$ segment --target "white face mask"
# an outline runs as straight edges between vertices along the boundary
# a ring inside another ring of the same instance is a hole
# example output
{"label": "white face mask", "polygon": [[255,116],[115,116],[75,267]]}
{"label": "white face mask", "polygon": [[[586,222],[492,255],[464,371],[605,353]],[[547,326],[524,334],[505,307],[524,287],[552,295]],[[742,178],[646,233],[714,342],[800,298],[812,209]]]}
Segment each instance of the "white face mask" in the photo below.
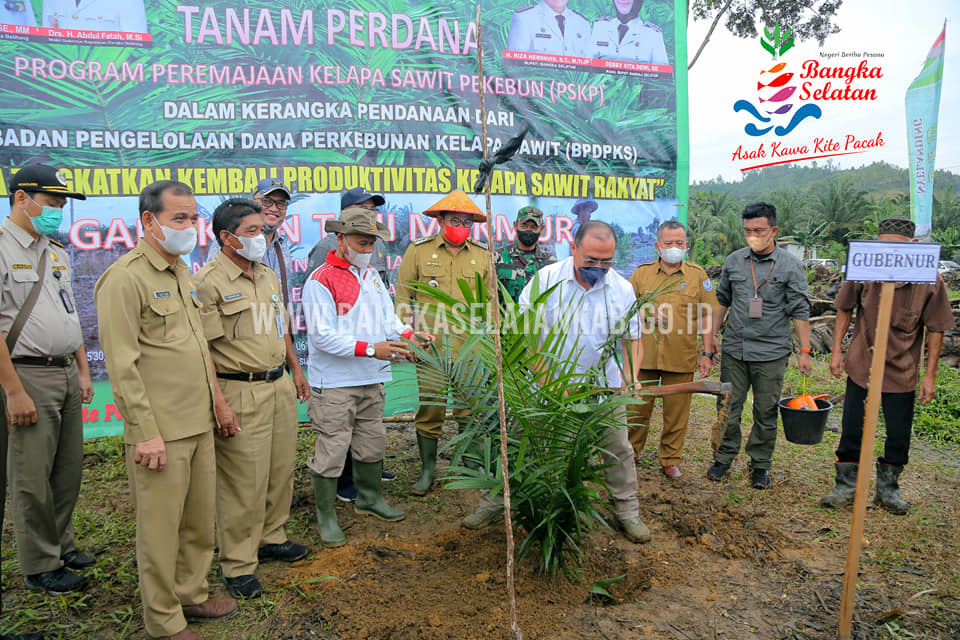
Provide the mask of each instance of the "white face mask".
{"label": "white face mask", "polygon": [[259,262],[266,252],[267,243],[265,235],[259,234],[253,237],[243,237],[230,234],[241,242],[242,246],[240,249],[235,249],[236,253],[242,257],[252,262]]}
{"label": "white face mask", "polygon": [[679,264],[683,261],[686,251],[687,250],[675,247],[665,248],[660,250],[660,255],[664,262],[668,264]]}
{"label": "white face mask", "polygon": [[366,253],[362,253],[355,250],[348,244],[345,242],[346,253],[345,254],[348,262],[354,266],[361,270],[366,268],[370,263],[374,252]]}
{"label": "white face mask", "polygon": [[197,244],[198,233],[196,228],[192,227],[181,229],[174,229],[161,224],[154,218],[158,225],[162,227],[165,238],[161,239],[154,234],[153,235],[163,249],[171,255],[185,255],[191,253]]}

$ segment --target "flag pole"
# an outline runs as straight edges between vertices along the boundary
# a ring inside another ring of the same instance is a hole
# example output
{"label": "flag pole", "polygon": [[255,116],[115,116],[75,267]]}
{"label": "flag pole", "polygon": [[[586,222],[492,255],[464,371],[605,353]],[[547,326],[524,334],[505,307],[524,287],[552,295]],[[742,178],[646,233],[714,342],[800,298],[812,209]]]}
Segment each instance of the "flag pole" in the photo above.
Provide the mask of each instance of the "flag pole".
{"label": "flag pole", "polygon": [[[506,584],[509,606],[509,617],[511,631],[515,640],[522,640],[522,633],[518,623],[514,571],[515,544],[513,534],[511,510],[511,497],[509,479],[508,439],[503,379],[500,308],[494,244],[494,228],[491,197],[491,177],[488,177],[484,188],[486,211],[486,223],[488,235],[488,252],[489,266],[487,282],[487,303],[490,309],[495,352],[497,392],[499,409],[500,443],[506,546]],[[483,41],[481,27],[481,8],[478,3],[476,15],[477,39],[477,56],[483,159],[489,160],[483,65]]]}

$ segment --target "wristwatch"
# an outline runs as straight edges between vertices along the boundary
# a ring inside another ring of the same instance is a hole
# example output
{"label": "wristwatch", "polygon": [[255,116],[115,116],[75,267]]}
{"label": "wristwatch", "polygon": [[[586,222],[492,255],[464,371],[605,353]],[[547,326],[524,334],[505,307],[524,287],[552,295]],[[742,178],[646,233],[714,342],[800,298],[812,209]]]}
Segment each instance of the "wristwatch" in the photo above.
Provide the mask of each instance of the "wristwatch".
{"label": "wristwatch", "polygon": [[366,357],[370,358],[374,358],[376,353],[375,346],[372,344],[368,344],[365,349],[365,353]]}
{"label": "wristwatch", "polygon": [[707,357],[712,359],[715,357],[715,353],[711,352],[705,352],[701,355],[703,355],[703,357]]}

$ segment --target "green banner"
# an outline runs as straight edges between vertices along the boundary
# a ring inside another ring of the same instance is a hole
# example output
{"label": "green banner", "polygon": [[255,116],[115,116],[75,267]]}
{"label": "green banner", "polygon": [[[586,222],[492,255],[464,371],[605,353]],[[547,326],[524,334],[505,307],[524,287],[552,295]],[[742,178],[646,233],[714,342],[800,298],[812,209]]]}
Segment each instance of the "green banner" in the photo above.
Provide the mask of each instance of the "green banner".
{"label": "green banner", "polygon": [[[137,195],[157,179],[180,179],[194,189],[201,212],[200,244],[188,260],[195,271],[205,262],[212,242],[209,214],[225,198],[250,194],[262,177],[278,177],[295,192],[282,232],[293,247],[293,304],[298,303],[310,248],[321,238],[324,221],[338,215],[340,192],[358,186],[386,195],[381,219],[390,229],[388,269],[393,279],[407,243],[435,231],[420,212],[454,187],[472,191],[483,146],[481,124],[486,121],[489,148],[495,152],[526,123],[531,130],[515,158],[493,172],[494,243],[513,242],[515,211],[532,203],[547,214],[542,243],[564,258],[577,220],[570,210],[579,199],[596,201],[592,217],[612,223],[619,233],[616,269],[627,276],[637,265],[654,257],[653,232],[662,220],[686,217],[688,170],[685,3],[678,0],[551,0],[529,5],[484,0],[478,30],[476,5],[389,1],[385,3],[280,2],[257,5],[215,1],[195,6],[163,1],[16,0],[0,7],[0,124],[2,193],[11,174],[26,163],[43,162],[61,167],[70,188],[91,196],[84,202],[70,201],[58,238],[68,247],[74,264],[74,287],[94,379],[106,381],[92,300],[93,284],[106,267],[134,246],[138,236]],[[104,382],[84,417],[87,436],[118,433],[122,423]],[[393,394],[388,410],[408,409],[412,401]],[[483,78],[478,76],[477,53],[479,31],[484,41]],[[480,89],[485,92],[486,112],[480,112]],[[477,227],[476,236],[487,241],[486,229]],[[305,358],[305,335],[296,344]]]}

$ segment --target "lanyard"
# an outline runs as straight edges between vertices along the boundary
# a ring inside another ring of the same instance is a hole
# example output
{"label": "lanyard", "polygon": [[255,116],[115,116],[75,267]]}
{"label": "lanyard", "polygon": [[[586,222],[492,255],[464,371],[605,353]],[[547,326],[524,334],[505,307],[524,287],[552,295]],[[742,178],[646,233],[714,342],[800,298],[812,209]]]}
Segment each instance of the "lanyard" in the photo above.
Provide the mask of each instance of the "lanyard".
{"label": "lanyard", "polygon": [[772,270],[775,264],[775,260],[771,260],[771,265],[766,276],[758,285],[757,282],[754,267],[754,261],[751,256],[750,260],[751,272],[755,289],[755,297],[759,297],[759,287],[763,285],[769,278],[772,272]]}

